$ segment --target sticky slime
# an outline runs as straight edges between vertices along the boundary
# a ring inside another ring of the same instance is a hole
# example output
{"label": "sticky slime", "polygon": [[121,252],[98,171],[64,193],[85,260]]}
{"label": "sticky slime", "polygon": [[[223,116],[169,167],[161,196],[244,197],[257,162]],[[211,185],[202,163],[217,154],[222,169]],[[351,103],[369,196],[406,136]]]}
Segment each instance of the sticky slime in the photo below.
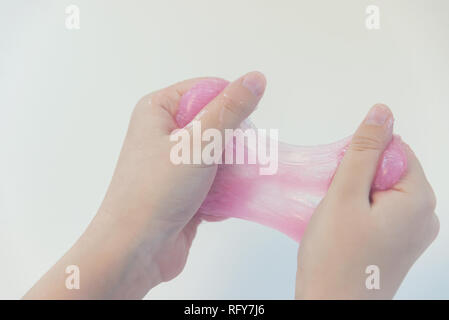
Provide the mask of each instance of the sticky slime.
{"label": "sticky slime", "polygon": [[[327,191],[337,168],[351,140],[351,136],[331,144],[315,146],[297,146],[280,142],[278,144],[278,171],[273,175],[261,175],[259,170],[260,164],[219,164],[216,176],[212,186],[199,211],[200,214],[218,217],[235,217],[259,223],[278,230],[299,242],[315,209]],[[181,97],[176,120],[179,127],[183,127],[191,121],[199,111],[221,92],[227,85],[228,81],[213,78],[200,81]],[[406,157],[399,136],[395,135],[387,148],[384,152],[372,185],[372,190],[385,190],[390,188],[399,181],[407,166]],[[255,128],[248,119],[241,124],[241,129]],[[251,147],[244,145],[245,152],[255,152]],[[236,148],[236,142],[234,141],[225,148]]]}

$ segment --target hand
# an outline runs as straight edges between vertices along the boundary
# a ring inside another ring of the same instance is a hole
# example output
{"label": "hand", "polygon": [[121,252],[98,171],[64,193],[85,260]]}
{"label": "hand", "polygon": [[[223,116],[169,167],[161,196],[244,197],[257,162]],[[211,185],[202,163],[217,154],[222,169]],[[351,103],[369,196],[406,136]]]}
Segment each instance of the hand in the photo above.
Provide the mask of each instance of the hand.
{"label": "hand", "polygon": [[[408,167],[407,173],[395,187],[387,191],[370,193],[370,189],[380,156],[392,138],[393,118],[390,110],[385,105],[375,105],[357,131],[338,169],[327,194],[316,210],[306,230],[299,249],[296,289],[296,297],[310,299],[388,299],[392,298],[412,265],[437,236],[439,228],[439,223],[434,211],[436,205],[434,194],[417,159],[409,147],[405,146],[407,151]],[[380,289],[368,290],[365,284],[366,279],[369,275],[364,272],[370,264],[378,267],[380,278]]]}
{"label": "hand", "polygon": [[[134,110],[116,169],[105,198],[96,216],[86,231],[74,246],[27,294],[25,298],[141,298],[153,287],[163,281],[168,281],[180,273],[183,268],[198,225],[203,218],[197,212],[212,185],[217,169],[217,165],[173,165],[170,160],[170,151],[174,143],[169,140],[170,134],[178,128],[174,119],[181,96],[201,79],[194,79],[179,83],[144,97],[138,103]],[[236,128],[254,110],[264,91],[266,83],[263,74],[252,72],[231,83],[213,100],[208,104],[195,120],[200,121],[202,130],[213,128],[221,130]],[[66,290],[64,286],[66,265],[79,265],[81,276],[81,289],[72,291]]]}

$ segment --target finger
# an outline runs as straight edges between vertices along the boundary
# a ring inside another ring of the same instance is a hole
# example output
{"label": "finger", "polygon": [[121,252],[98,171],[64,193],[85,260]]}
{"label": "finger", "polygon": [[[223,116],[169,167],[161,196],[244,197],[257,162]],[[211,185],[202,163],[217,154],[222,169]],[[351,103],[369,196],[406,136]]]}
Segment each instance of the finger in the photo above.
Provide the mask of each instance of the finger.
{"label": "finger", "polygon": [[197,114],[210,102],[218,95],[219,95],[229,83],[229,81],[218,78],[209,78],[197,83],[183,95],[179,102],[175,119],[179,127],[182,128],[192,121]]}
{"label": "finger", "polygon": [[197,216],[199,215],[194,215],[184,228],[184,234],[185,234],[188,246],[190,247],[196,235],[198,228],[202,221],[201,217]]}
{"label": "finger", "polygon": [[[187,92],[198,83],[207,79],[217,79],[213,78],[200,77],[181,81],[170,86],[151,93],[144,96],[139,100],[133,114],[137,114],[138,118],[147,118],[141,116],[146,115],[153,118],[163,118],[165,121],[157,122],[159,128],[164,130],[164,133],[168,133],[177,128],[175,118],[181,98]],[[171,117],[166,117],[167,113]],[[144,123],[148,123],[145,119]]]}
{"label": "finger", "polygon": [[392,113],[387,106],[380,104],[376,104],[371,109],[366,117],[359,127],[354,135],[335,175],[330,188],[330,192],[338,192],[339,196],[364,199],[369,200],[371,185],[378,167],[378,162],[383,152],[391,140],[394,120]]}
{"label": "finger", "polygon": [[201,215],[201,219],[208,222],[216,222],[225,220],[229,219],[226,217],[221,217],[209,215],[202,214],[204,215]]}
{"label": "finger", "polygon": [[251,72],[231,83],[217,96],[210,102],[195,116],[194,121],[200,121],[202,130],[213,128],[220,130],[222,134],[225,129],[233,129],[238,127],[242,121],[246,119],[254,110],[263,94],[266,86],[266,81],[264,75],[258,72]]}

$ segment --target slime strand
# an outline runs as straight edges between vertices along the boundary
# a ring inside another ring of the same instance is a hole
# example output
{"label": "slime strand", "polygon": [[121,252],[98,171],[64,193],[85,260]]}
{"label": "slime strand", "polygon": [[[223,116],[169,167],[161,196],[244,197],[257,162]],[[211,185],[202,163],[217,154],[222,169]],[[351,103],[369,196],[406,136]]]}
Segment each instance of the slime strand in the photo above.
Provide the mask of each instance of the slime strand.
{"label": "slime strand", "polygon": [[[331,144],[307,147],[278,142],[278,171],[273,175],[260,175],[261,164],[219,164],[216,176],[212,186],[205,200],[199,210],[199,214],[225,218],[230,217],[239,218],[255,222],[276,229],[299,242],[314,211],[321,200],[325,196],[336,170],[351,140],[351,136]],[[228,84],[226,80],[212,78],[200,81],[182,96],[176,118],[179,127],[183,127],[191,121],[199,111],[221,92]],[[397,183],[407,168],[406,156],[399,136],[394,135],[390,143],[382,155],[375,178],[372,185],[372,190],[387,190]],[[246,119],[241,125],[241,129],[256,128]],[[237,149],[239,143],[235,138],[233,142],[225,147]],[[244,141],[245,154],[255,153]]]}

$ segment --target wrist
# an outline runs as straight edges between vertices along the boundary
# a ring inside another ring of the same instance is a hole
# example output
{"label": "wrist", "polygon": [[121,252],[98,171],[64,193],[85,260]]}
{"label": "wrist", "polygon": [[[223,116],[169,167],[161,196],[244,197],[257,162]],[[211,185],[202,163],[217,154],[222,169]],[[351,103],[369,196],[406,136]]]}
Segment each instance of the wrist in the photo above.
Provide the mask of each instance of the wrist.
{"label": "wrist", "polygon": [[[157,259],[158,254],[162,249],[165,242],[169,241],[169,233],[160,232],[154,224],[141,222],[131,219],[125,219],[119,218],[111,213],[100,209],[86,231],[78,241],[74,248],[90,248],[86,258],[95,261],[94,270],[86,270],[102,276],[102,280],[109,283],[105,286],[98,287],[109,287],[105,294],[109,298],[133,299],[142,298],[151,289],[163,281],[160,272]],[[99,296],[104,296],[100,291]]]}

